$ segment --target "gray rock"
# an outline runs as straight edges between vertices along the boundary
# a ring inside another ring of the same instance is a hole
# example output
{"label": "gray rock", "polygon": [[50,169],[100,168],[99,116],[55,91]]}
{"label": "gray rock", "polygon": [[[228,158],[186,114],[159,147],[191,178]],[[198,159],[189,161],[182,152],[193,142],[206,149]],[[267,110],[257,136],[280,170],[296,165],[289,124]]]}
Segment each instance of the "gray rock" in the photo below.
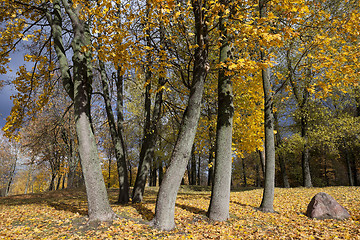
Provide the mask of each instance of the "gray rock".
{"label": "gray rock", "polygon": [[336,201],[333,197],[326,193],[322,192],[320,192],[313,197],[309,204],[307,208],[306,216],[311,217],[309,218],[324,219],[335,219],[342,220],[346,219],[350,217],[350,215],[347,210]]}

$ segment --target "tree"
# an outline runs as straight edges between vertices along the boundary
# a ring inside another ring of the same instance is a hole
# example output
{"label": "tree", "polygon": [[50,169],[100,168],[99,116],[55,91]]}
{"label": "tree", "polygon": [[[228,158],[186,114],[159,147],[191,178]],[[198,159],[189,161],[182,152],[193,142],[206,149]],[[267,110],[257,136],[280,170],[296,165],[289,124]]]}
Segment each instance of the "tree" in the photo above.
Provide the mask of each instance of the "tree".
{"label": "tree", "polygon": [[220,55],[219,60],[221,67],[219,71],[218,84],[218,109],[217,124],[216,139],[215,162],[215,167],[214,182],[212,190],[210,205],[208,211],[209,218],[218,221],[224,221],[228,219],[229,215],[230,190],[231,180],[232,152],[232,143],[233,119],[234,111],[233,100],[232,83],[230,74],[225,66],[228,64],[228,60],[231,56],[230,41],[226,28],[228,15],[227,17],[224,11],[229,9],[229,1],[221,1],[221,6],[225,9],[220,12],[219,27],[221,39]]}
{"label": "tree", "polygon": [[[266,212],[273,212],[274,191],[275,185],[275,149],[274,126],[273,103],[272,89],[270,77],[271,75],[271,68],[268,66],[262,69],[262,74],[264,97],[264,110],[265,146],[265,170],[264,191],[262,201],[260,206],[260,210]],[[259,14],[260,18],[266,18],[267,12],[267,4],[268,4],[266,0],[259,0]],[[260,50],[260,55],[261,61],[266,61],[267,56],[264,50]]]}
{"label": "tree", "polygon": [[206,21],[206,16],[205,12],[207,8],[207,1],[191,0],[195,22],[195,33],[197,44],[194,57],[193,76],[188,104],[183,116],[177,140],[172,154],[170,159],[170,163],[160,187],[157,199],[154,219],[151,222],[152,226],[164,230],[170,230],[175,227],[174,216],[176,195],[181,183],[182,178],[186,170],[186,167],[189,160],[194,139],[200,115],[201,103],[204,87],[205,78],[209,69],[208,62],[208,27]]}

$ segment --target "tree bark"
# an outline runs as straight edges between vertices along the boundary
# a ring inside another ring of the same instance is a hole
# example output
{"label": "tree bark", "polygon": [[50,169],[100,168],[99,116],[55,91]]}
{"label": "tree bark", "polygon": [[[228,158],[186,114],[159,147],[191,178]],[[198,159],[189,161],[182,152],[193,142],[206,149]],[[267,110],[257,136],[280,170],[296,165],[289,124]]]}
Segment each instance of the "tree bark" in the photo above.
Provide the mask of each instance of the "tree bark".
{"label": "tree bark", "polygon": [[[217,121],[216,142],[215,167],[214,182],[212,190],[210,205],[208,211],[209,218],[216,221],[226,221],[229,217],[229,205],[230,199],[231,177],[232,155],[232,133],[233,123],[234,107],[233,102],[232,81],[225,67],[223,67],[219,70],[218,83],[218,114]],[[219,26],[220,34],[222,37],[221,42],[219,63],[227,64],[228,60],[230,57],[230,41],[226,29],[227,17],[222,16],[223,13],[220,14]],[[227,3],[225,0],[221,3],[227,8]]]}
{"label": "tree bark", "polygon": [[[117,163],[118,174],[119,180],[119,190],[118,203],[123,204],[128,203],[129,199],[129,188],[127,166],[124,147],[123,143],[122,124],[122,115],[119,120],[117,118],[118,123],[115,122],[115,120],[110,97],[109,84],[106,74],[105,70],[105,66],[103,62],[99,60],[100,74],[101,79],[103,95],[104,99],[110,133],[113,145],[114,145],[115,155]],[[122,112],[122,108],[118,106],[118,105],[122,105],[122,85],[123,79],[120,72],[120,68],[117,73],[116,85],[117,85],[117,110]]]}
{"label": "tree bark", "polygon": [[208,58],[207,33],[207,28],[204,17],[205,6],[199,1],[192,1],[193,11],[194,10],[196,38],[198,46],[195,50],[193,76],[193,81],[190,90],[190,95],[188,100],[188,104],[183,116],[178,136],[173,152],[170,159],[170,164],[166,172],[158,193],[154,218],[151,222],[151,225],[162,230],[170,230],[175,227],[174,216],[176,196],[186,169],[187,164],[190,156],[200,115],[201,103],[204,87],[204,83],[208,69],[207,62]]}
{"label": "tree bark", "polygon": [[303,182],[303,186],[306,187],[312,187],[311,173],[310,170],[309,151],[308,142],[307,144],[308,139],[307,134],[308,128],[307,121],[305,116],[302,116],[301,119],[301,135],[305,141],[304,148],[302,154],[302,168]]}
{"label": "tree bark", "polygon": [[[146,80],[145,105],[145,113],[144,136],[140,153],[140,159],[137,176],[136,178],[132,196],[132,202],[136,203],[142,201],[145,188],[146,180],[150,170],[150,164],[154,159],[154,155],[155,147],[157,140],[157,127],[161,114],[163,87],[166,83],[165,77],[165,69],[160,72],[159,84],[160,90],[156,93],[152,119],[151,118],[151,101],[150,97],[151,81],[151,72],[150,68],[151,60],[151,52],[147,49],[147,53]],[[165,41],[164,30],[162,26],[160,26],[160,45],[163,46]],[[147,30],[147,35],[146,40],[147,46],[151,46],[150,30]],[[147,19],[149,16],[150,2],[148,1],[146,2],[147,14]]]}
{"label": "tree bark", "polygon": [[[115,215],[110,206],[105,184],[103,177],[95,139],[92,128],[90,118],[90,99],[92,88],[92,72],[90,51],[82,52],[81,48],[91,44],[90,37],[89,28],[86,23],[79,19],[79,6],[76,10],[71,6],[67,0],[61,0],[66,12],[70,18],[73,26],[74,36],[72,41],[73,59],[73,76],[75,120],[76,131],[78,137],[80,158],[85,182],[88,204],[89,222],[98,221],[112,221]],[[59,1],[54,0],[54,4],[59,4]],[[71,88],[68,93],[71,98]],[[61,12],[58,12],[58,16],[61,16]],[[67,71],[63,70],[62,73]],[[64,76],[62,75],[64,81]]]}
{"label": "tree bark", "polygon": [[349,187],[350,186],[354,186],[354,182],[353,173],[352,169],[351,164],[349,153],[347,149],[345,149],[345,155],[346,161],[348,172]]}
{"label": "tree bark", "polygon": [[[273,207],[274,198],[275,180],[275,150],[274,127],[273,104],[273,99],[270,78],[271,70],[269,66],[262,70],[262,74],[264,97],[264,111],[265,145],[265,175],[263,196],[261,204],[259,210],[266,212],[274,212]],[[267,13],[267,0],[260,0],[259,3],[260,18],[266,17]],[[266,61],[266,56],[264,51],[260,51],[261,61]]]}
{"label": "tree bark", "polygon": [[247,187],[247,179],[246,172],[245,159],[244,158],[240,159],[242,160],[242,167],[243,177],[244,183],[244,187]]}
{"label": "tree bark", "polygon": [[[17,161],[17,156],[15,156],[15,160],[13,164],[11,164],[11,166],[9,178],[5,191],[5,196],[7,196],[9,194],[10,190],[15,174],[16,167]],[[15,154],[17,154],[16,152]]]}

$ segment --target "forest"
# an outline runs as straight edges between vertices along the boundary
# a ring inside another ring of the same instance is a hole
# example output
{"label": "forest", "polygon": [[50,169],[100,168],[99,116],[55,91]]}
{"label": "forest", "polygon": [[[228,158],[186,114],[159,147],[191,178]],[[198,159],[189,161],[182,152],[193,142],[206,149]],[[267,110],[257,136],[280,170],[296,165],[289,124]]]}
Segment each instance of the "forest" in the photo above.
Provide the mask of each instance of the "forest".
{"label": "forest", "polygon": [[[356,0],[212,0],[1,0],[0,27],[0,87],[9,86],[15,90],[12,96],[13,106],[0,135],[0,197],[0,205],[12,208],[37,203],[87,216],[88,224],[114,222],[111,227],[129,225],[117,219],[125,213],[127,220],[137,222],[130,231],[137,231],[145,220],[154,230],[147,230],[135,238],[148,240],[147,231],[159,238],[165,237],[161,230],[179,231],[188,238],[208,238],[201,228],[202,222],[215,223],[217,227],[209,238],[225,233],[229,223],[232,229],[227,238],[236,238],[239,225],[248,221],[262,229],[258,231],[250,227],[240,233],[259,239],[265,234],[274,237],[287,231],[272,230],[277,213],[292,220],[281,220],[287,229],[289,221],[300,221],[292,216],[300,213],[316,192],[328,190],[350,208],[351,222],[341,222],[349,235],[337,230],[336,221],[326,231],[319,221],[318,230],[331,233],[314,234],[315,238],[351,238],[357,235],[360,213],[355,206],[360,184],[360,91],[359,80],[360,2]],[[183,221],[179,212],[185,210],[196,216]],[[186,231],[186,225],[199,223],[199,229]],[[234,213],[242,206],[246,207],[247,215]],[[287,238],[305,237],[289,231]],[[312,224],[300,216],[308,231]],[[10,225],[20,227],[15,220],[6,218]],[[6,207],[0,216],[8,216]],[[290,206],[290,198],[296,206]]]}

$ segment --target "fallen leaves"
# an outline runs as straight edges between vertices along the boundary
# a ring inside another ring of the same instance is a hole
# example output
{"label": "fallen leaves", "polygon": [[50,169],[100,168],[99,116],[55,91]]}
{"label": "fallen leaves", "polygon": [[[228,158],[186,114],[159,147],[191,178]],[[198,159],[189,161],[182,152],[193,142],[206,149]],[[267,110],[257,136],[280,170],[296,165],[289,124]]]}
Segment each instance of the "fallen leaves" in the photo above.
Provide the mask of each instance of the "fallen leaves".
{"label": "fallen leaves", "polygon": [[[359,208],[360,198],[360,187],[330,187],[328,188],[310,188],[276,189],[274,207],[276,214],[264,213],[255,209],[260,205],[263,189],[243,190],[231,193],[230,214],[231,218],[225,222],[213,222],[205,216],[210,199],[210,192],[192,191],[180,192],[176,203],[175,215],[176,229],[169,232],[162,232],[152,228],[145,223],[153,217],[155,208],[156,188],[150,188],[146,193],[144,202],[140,204],[130,204],[122,206],[113,204],[113,209],[120,217],[110,225],[105,223],[97,227],[92,227],[86,224],[87,218],[83,215],[86,211],[86,205],[83,192],[69,191],[63,191],[41,194],[17,196],[0,199],[0,239],[143,239],[360,239],[360,212]],[[326,192],[332,196],[349,211],[352,217],[348,220],[343,221],[310,219],[305,216],[306,208],[312,197],[319,192]],[[112,202],[116,202],[117,190],[110,190],[110,198]]]}

